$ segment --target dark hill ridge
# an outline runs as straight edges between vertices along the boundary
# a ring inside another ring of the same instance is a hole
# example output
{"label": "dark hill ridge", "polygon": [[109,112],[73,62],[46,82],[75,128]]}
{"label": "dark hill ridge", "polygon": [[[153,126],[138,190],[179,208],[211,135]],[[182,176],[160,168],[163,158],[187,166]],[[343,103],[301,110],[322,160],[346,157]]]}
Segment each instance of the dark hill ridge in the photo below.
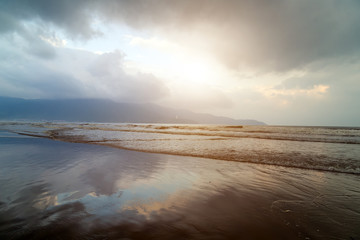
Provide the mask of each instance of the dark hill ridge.
{"label": "dark hill ridge", "polygon": [[0,120],[58,120],[69,121],[92,122],[114,122],[149,123],[188,123],[211,124],[246,125],[264,125],[265,123],[254,120],[236,120],[231,118],[216,116],[209,114],[196,113],[189,111],[162,107],[154,104],[150,104],[120,103],[109,100],[101,99],[35,99],[29,100],[18,98],[0,97]]}

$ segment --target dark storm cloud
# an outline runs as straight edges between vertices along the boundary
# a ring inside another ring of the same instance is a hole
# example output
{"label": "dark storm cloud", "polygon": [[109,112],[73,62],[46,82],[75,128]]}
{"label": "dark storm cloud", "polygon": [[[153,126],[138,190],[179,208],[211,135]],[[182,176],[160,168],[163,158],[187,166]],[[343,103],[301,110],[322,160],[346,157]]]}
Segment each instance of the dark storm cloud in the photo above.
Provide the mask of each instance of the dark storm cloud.
{"label": "dark storm cloud", "polygon": [[24,49],[27,53],[46,59],[50,59],[55,57],[55,51],[52,46],[48,43],[42,40],[39,36],[39,32],[34,29],[30,30],[26,28],[12,16],[10,14],[0,11],[0,36],[5,38],[14,45],[15,44],[20,48]]}
{"label": "dark storm cloud", "polygon": [[9,0],[1,2],[2,14],[6,13],[12,17],[6,21],[0,23],[0,31],[8,31],[18,25],[20,20],[30,20],[39,19],[46,23],[53,24],[63,29],[73,38],[90,38],[100,34],[98,30],[93,28],[91,24],[94,17],[104,21],[124,23],[134,28],[141,29],[155,29],[164,34],[171,32],[182,35],[183,40],[190,33],[201,36],[204,43],[208,45],[207,50],[212,52],[228,66],[236,68],[240,65],[246,65],[266,71],[283,71],[301,67],[316,61],[345,55],[358,54],[360,47],[360,2],[353,0],[305,0],[301,1],[285,0],[236,0],[228,1],[206,0],[192,1],[188,0],[180,1],[150,0],[128,1],[118,1],[114,0],[102,1],[81,0],[75,1],[57,1],[35,0],[31,1]]}
{"label": "dark storm cloud", "polygon": [[[91,1],[86,1],[78,0],[74,1],[68,0],[57,1],[37,0],[2,0],[0,4],[2,14],[6,14],[11,15],[11,21],[21,21],[19,20],[31,21],[39,19],[46,23],[54,24],[68,32],[75,37],[79,36],[88,38],[97,33],[91,27],[91,15],[88,11],[88,6],[91,7]],[[0,29],[2,29],[6,23],[0,23]]]}

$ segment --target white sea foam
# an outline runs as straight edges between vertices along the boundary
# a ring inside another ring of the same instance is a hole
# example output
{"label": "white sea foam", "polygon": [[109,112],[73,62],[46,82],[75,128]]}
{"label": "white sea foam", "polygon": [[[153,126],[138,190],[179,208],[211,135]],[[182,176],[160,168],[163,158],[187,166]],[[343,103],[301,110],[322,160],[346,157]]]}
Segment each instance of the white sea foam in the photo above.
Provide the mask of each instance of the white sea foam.
{"label": "white sea foam", "polygon": [[7,125],[3,123],[3,127],[25,134],[44,136],[66,141],[100,144],[127,149],[149,152],[201,157],[225,160],[256,163],[338,172],[360,174],[360,128],[316,127],[290,127],[268,126],[232,126],[210,125],[133,124],[97,123],[13,123]]}

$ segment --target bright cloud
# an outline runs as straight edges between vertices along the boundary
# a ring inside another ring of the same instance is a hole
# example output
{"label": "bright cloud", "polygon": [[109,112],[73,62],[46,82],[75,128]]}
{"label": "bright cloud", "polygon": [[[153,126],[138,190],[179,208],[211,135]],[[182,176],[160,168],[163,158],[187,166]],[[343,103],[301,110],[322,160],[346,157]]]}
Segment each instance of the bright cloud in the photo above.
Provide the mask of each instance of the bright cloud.
{"label": "bright cloud", "polygon": [[273,124],[348,125],[360,125],[360,113],[357,109],[357,104],[360,100],[360,87],[358,67],[360,63],[360,4],[356,1],[318,0],[293,1],[243,0],[217,1],[167,1],[163,0],[139,1],[35,1],[5,0],[0,2],[0,95],[29,98],[72,98],[76,97],[109,98],[120,101],[141,102],[152,102],[167,106],[224,115],[237,118],[253,118]]}
{"label": "bright cloud", "polygon": [[308,89],[276,89],[272,88],[268,89],[264,88],[258,90],[267,97],[277,97],[290,96],[294,97],[299,96],[318,97],[322,97],[328,90],[330,86],[324,85],[314,85],[312,88]]}

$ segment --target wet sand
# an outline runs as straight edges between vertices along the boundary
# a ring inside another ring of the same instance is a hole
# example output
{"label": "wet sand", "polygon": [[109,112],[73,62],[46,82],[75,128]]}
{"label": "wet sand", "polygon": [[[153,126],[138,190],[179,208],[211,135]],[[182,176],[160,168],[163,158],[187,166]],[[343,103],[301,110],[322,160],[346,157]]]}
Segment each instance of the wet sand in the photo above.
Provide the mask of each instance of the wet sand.
{"label": "wet sand", "polygon": [[20,136],[5,132],[0,139],[0,239],[7,239],[167,239],[360,239],[360,176],[356,175],[301,169],[199,158],[145,153],[118,149],[102,146],[54,141],[47,139]]}

